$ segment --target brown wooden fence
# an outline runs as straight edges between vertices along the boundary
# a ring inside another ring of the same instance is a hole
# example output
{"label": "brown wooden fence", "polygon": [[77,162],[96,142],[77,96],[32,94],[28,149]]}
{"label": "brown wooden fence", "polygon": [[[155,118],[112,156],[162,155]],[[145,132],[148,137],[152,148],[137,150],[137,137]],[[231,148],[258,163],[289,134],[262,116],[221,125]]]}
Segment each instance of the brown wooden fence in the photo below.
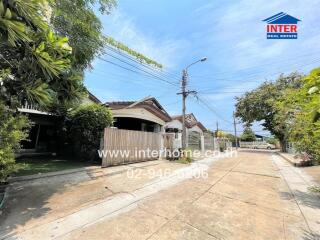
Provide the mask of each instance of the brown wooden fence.
{"label": "brown wooden fence", "polygon": [[161,147],[161,141],[162,135],[159,133],[148,132],[127,130],[112,128],[106,128],[104,132],[103,146],[103,150],[104,154],[102,162],[102,167],[125,164],[143,161],[154,160],[159,158],[159,151]]}

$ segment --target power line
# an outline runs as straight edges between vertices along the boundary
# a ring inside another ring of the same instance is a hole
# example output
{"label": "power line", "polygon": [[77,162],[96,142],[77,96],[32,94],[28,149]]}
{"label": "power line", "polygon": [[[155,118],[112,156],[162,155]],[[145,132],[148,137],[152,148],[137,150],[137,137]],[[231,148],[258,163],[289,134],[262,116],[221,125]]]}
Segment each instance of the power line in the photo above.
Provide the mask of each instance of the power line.
{"label": "power line", "polygon": [[[261,72],[248,74],[241,78],[233,78],[235,77],[224,78],[208,79],[208,81],[202,80],[201,83],[212,81],[217,82],[222,82],[235,83],[233,82],[237,81],[241,83],[245,83],[249,82],[256,83],[260,83],[261,81],[262,80],[267,81],[267,79],[268,78],[260,76],[266,71],[263,70],[259,71]],[[269,74],[269,78],[274,75],[278,75],[288,71],[291,71],[293,67],[297,69],[295,70],[299,70],[304,67],[313,64],[318,63],[320,60],[320,58],[314,58],[316,59],[312,59],[312,61],[306,64],[301,65],[297,66],[291,66],[285,69],[285,71],[282,71]],[[261,78],[259,79],[257,81],[257,78]],[[245,81],[240,81],[243,80]]]}
{"label": "power line", "polygon": [[143,63],[132,57],[122,52],[121,51],[109,46],[106,46],[109,50],[125,58],[142,66],[165,77],[172,77],[179,81],[180,81],[180,76],[176,74],[168,72],[168,71],[161,70],[158,68],[153,67]]}
{"label": "power line", "polygon": [[219,118],[224,121],[230,124],[232,124],[234,123],[226,119],[219,113],[208,103],[200,97],[199,96],[198,94],[196,97],[196,100],[197,98],[198,102],[200,102],[204,105]]}
{"label": "power line", "polygon": [[[120,61],[121,62],[126,64],[134,68],[139,70],[152,76],[162,80],[168,83],[177,85],[179,83],[173,83],[160,77],[159,76],[149,72],[133,64],[127,62],[111,54],[106,54]],[[106,59],[104,59],[100,57],[100,59],[104,60]]]}
{"label": "power line", "polygon": [[[150,77],[154,78],[167,83],[174,86],[176,86],[179,84],[176,84],[161,78],[148,72],[138,68],[137,66],[136,68],[143,72],[139,72],[129,68],[125,67],[121,65],[105,59],[101,57],[98,58],[103,61],[111,64],[126,70],[129,71],[134,72],[134,73]],[[148,74],[144,74],[144,72],[146,73]]]}
{"label": "power line", "polygon": [[[214,73],[215,77],[217,75],[224,75],[229,73],[233,73],[234,74],[240,73],[246,70],[249,70],[258,68],[262,66],[271,65],[276,65],[283,62],[287,63],[290,62],[290,59],[282,59],[281,61],[270,61],[270,63],[266,62],[265,61],[263,65],[258,65],[251,67],[241,69],[237,71],[227,71]],[[314,56],[319,56],[319,53],[317,52],[314,53],[311,53],[298,56],[293,56],[295,57],[291,59],[292,61],[293,59],[294,63],[300,63],[301,61],[301,59],[297,59],[304,56],[311,56],[316,55]],[[194,75],[193,78],[205,78],[212,77],[211,75]]]}
{"label": "power line", "polygon": [[[320,59],[317,59],[317,60],[310,62],[306,64],[302,65],[299,66],[298,70],[306,66],[316,63],[320,62]],[[270,76],[273,75],[280,74],[284,72],[278,72],[276,73],[270,74]],[[211,90],[210,88],[205,88],[207,89],[200,89],[200,91]],[[266,79],[260,79],[260,81],[257,81],[257,80],[252,83],[256,82],[257,83],[261,82],[261,80],[265,80],[266,82]],[[247,83],[245,82],[238,82],[242,84]],[[229,87],[231,86],[229,86],[227,86],[223,88],[227,89],[225,88]],[[228,81],[231,83],[232,83],[232,81]],[[253,75],[252,77],[254,77]],[[247,79],[246,77],[245,79]],[[247,82],[249,82],[248,80]],[[236,88],[235,90],[237,90]]]}

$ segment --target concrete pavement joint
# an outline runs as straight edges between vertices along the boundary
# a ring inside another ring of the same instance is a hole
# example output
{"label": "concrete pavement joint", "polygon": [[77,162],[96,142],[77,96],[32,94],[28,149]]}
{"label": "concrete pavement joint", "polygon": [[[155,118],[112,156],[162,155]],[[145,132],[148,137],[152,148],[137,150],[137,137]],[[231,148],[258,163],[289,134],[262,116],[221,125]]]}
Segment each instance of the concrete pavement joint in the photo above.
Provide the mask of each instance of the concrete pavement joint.
{"label": "concrete pavement joint", "polygon": [[268,210],[271,210],[276,211],[283,214],[287,216],[297,217],[299,216],[290,213],[279,210],[279,209],[267,207],[253,202],[241,200],[241,199],[236,198],[224,195],[220,193],[214,192],[209,191],[209,193],[214,195],[215,194],[229,199],[234,200],[250,205],[254,206]]}
{"label": "concrete pavement joint", "polygon": [[[221,158],[214,158],[209,161],[205,160],[203,165],[198,163],[175,171],[171,176],[153,181],[149,184],[145,185],[143,188],[135,190],[133,193],[135,197],[128,195],[120,198],[117,196],[109,198],[105,201],[98,204],[57,219],[51,222],[41,225],[38,227],[33,227],[28,230],[21,231],[17,236],[21,239],[33,239],[40,235],[44,237],[52,238],[52,235],[56,239],[72,232],[76,230],[93,224],[107,218],[110,214],[114,215],[117,213],[122,212],[130,206],[135,205],[151,195],[176,184],[191,177],[203,168],[207,168],[211,163],[220,159]],[[184,178],[179,177],[181,173],[185,174]],[[33,229],[38,228],[38,231]],[[104,210],[106,212],[100,212]]]}
{"label": "concrete pavement joint", "polygon": [[231,172],[240,173],[247,174],[260,176],[264,177],[279,178],[281,177],[278,176],[271,175],[256,173],[247,172],[241,171],[234,171],[234,170]]}
{"label": "concrete pavement joint", "polygon": [[208,232],[198,228],[189,223],[184,221],[178,220],[178,221],[182,222],[195,229],[208,235],[217,239],[222,239]]}
{"label": "concrete pavement joint", "polygon": [[275,162],[274,159],[275,155],[273,153],[272,157],[272,161],[275,165],[278,168],[283,180],[284,180],[289,190],[293,196],[294,199],[296,204],[297,205],[302,216],[303,217],[306,224],[311,234],[313,232],[310,227],[308,222],[299,204],[290,186],[287,181],[287,180],[282,173],[281,170]]}
{"label": "concrete pavement joint", "polygon": [[208,192],[217,184],[224,178],[229,174],[230,174],[235,167],[239,165],[237,164],[240,164],[241,160],[240,159],[234,167],[233,167],[228,171],[214,183],[202,194],[197,198],[189,205],[191,205],[199,199],[205,194]]}

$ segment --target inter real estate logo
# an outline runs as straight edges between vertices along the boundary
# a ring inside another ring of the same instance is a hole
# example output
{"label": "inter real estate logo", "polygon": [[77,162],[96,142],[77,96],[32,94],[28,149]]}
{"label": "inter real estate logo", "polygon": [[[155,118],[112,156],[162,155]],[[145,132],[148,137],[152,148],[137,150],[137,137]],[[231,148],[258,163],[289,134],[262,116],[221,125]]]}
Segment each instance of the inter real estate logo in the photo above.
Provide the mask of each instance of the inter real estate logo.
{"label": "inter real estate logo", "polygon": [[298,38],[297,25],[298,21],[302,21],[298,19],[287,14],[283,12],[281,12],[262,21],[268,22],[267,23],[267,39],[296,39]]}

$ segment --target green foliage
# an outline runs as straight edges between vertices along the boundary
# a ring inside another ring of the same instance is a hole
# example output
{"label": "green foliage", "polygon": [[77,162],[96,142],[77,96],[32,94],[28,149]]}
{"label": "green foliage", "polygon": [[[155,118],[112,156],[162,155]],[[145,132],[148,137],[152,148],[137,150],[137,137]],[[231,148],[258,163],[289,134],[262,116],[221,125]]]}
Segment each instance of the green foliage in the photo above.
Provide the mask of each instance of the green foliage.
{"label": "green foliage", "polygon": [[309,187],[308,189],[310,192],[319,193],[320,193],[320,186],[311,186],[313,187]]}
{"label": "green foliage", "polygon": [[129,48],[122,43],[117,41],[111,37],[106,37],[105,40],[107,44],[112,46],[133,56],[139,60],[140,62],[155,66],[155,67],[160,68],[164,67],[163,66],[155,61],[147,57],[140,53],[136,52],[136,51]]}
{"label": "green foliage", "polygon": [[192,149],[188,148],[186,150],[182,151],[181,155],[177,161],[179,163],[185,164],[189,164],[193,162],[192,155]]}
{"label": "green foliage", "polygon": [[266,82],[257,88],[251,91],[246,93],[242,97],[237,98],[236,109],[236,116],[240,118],[244,123],[250,124],[255,121],[263,121],[262,126],[264,126],[266,130],[270,131],[272,134],[278,138],[282,146],[282,150],[286,151],[285,150],[285,144],[288,138],[288,127],[287,116],[284,112],[279,110],[277,106],[279,100],[285,97],[286,91],[289,89],[296,89],[300,88],[302,81],[302,75],[297,73],[293,73],[286,76],[282,75],[274,82]]}
{"label": "green foliage", "polygon": [[7,178],[11,173],[15,172],[19,169],[17,164],[15,162],[14,151],[20,148],[20,141],[25,139],[27,136],[27,131],[30,124],[25,116],[15,114],[9,109],[0,101],[0,183],[5,182]]}
{"label": "green foliage", "polygon": [[72,63],[74,68],[81,70],[91,67],[92,60],[98,55],[102,54],[105,46],[108,45],[116,48],[127,53],[142,62],[162,68],[162,65],[138,52],[131,49],[124,44],[116,40],[109,36],[105,37],[102,32],[102,25],[99,19],[95,14],[94,7],[98,5],[101,13],[104,14],[109,14],[112,9],[116,6],[116,0],[92,0],[88,1],[84,0],[76,0],[72,1],[68,0],[51,0],[51,7],[53,8],[53,12],[51,16],[51,22],[54,28],[58,33],[69,37],[69,43],[73,49],[73,57],[74,61]]}
{"label": "green foliage", "polygon": [[288,134],[289,140],[293,142],[296,149],[301,152],[304,152],[311,155],[315,159],[320,161],[320,121],[319,117],[320,111],[320,93],[319,89],[320,85],[320,68],[315,69],[303,79],[303,83],[301,87],[297,89],[287,89],[283,98],[280,99],[276,105],[279,112],[280,110],[286,118],[286,122],[289,129]]}
{"label": "green foliage", "polygon": [[97,155],[97,150],[99,150],[100,140],[103,135],[103,130],[107,127],[112,125],[113,121],[112,115],[110,111],[104,106],[97,104],[91,104],[82,106],[81,106],[74,111],[69,114],[69,119],[67,123],[68,132],[70,137],[77,147],[76,149],[77,153],[82,159],[87,160],[94,160]]}
{"label": "green foliage", "polygon": [[215,131],[215,136],[218,138],[222,138],[226,137],[226,133],[220,130],[219,131]]}
{"label": "green foliage", "polygon": [[100,2],[100,10],[107,14],[112,8],[114,6],[115,2],[111,0],[103,0],[99,1],[91,0],[92,1],[78,0],[71,1],[69,0],[50,0],[50,6],[52,9],[52,13],[50,17],[50,20],[56,32],[61,35],[69,37],[69,44],[73,47],[72,58],[72,67],[77,70],[82,71],[89,67],[95,56],[103,50],[104,42],[102,35],[102,25],[99,19],[96,15],[93,8],[93,4]]}
{"label": "green foliage", "polygon": [[225,135],[225,138],[234,143],[236,142],[236,138],[235,135],[229,133]]}
{"label": "green foliage", "polygon": [[266,142],[270,144],[275,145],[279,142],[277,138],[273,137],[271,137],[267,139]]}
{"label": "green foliage", "polygon": [[[81,91],[83,90],[82,79],[76,83],[70,80],[71,76],[77,73],[71,70],[73,60],[72,57],[72,49],[69,45],[68,38],[57,35],[49,26],[44,14],[49,6],[47,0],[32,0],[28,1],[18,0],[0,0],[0,36],[2,40],[0,45],[1,59],[0,64],[1,78],[2,84],[0,89],[2,99],[11,107],[14,100],[23,103],[27,101],[31,104],[46,108],[50,107],[53,103],[62,100],[56,97],[63,93],[66,97],[71,89]],[[59,88],[60,85],[70,85],[70,88]]]}
{"label": "green foliage", "polygon": [[246,141],[251,142],[256,140],[255,134],[252,129],[249,126],[245,127],[245,128],[241,136],[241,140],[244,141]]}

